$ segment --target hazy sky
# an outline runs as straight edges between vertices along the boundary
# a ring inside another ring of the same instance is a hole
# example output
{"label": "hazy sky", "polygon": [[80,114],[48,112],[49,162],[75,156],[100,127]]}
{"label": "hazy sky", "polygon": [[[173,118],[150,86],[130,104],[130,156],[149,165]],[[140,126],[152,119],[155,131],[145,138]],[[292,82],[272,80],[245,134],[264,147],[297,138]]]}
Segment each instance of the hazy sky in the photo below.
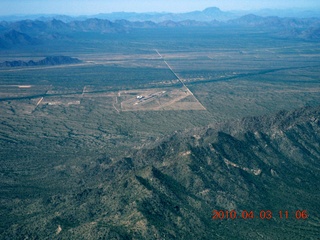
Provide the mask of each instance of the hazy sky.
{"label": "hazy sky", "polygon": [[202,10],[208,7],[216,6],[223,10],[248,10],[268,8],[278,9],[291,8],[301,8],[320,9],[320,0],[0,0],[0,15],[23,14],[53,13],[74,15],[89,14],[106,13],[118,11],[150,12],[155,11],[159,12],[163,11],[170,12],[184,12],[196,10]]}

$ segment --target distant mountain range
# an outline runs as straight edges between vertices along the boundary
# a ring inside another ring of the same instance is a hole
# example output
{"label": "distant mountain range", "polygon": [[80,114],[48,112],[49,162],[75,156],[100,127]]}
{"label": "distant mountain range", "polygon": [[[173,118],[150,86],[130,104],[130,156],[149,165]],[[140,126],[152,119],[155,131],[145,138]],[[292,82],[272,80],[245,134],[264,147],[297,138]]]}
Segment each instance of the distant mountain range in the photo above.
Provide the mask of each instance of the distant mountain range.
{"label": "distant mountain range", "polygon": [[57,65],[70,64],[74,64],[81,63],[81,60],[67,56],[50,56],[38,61],[35,61],[31,60],[27,62],[19,60],[13,61],[7,61],[0,63],[0,67],[12,67],[31,66],[50,66]]}
{"label": "distant mountain range", "polygon": [[185,13],[151,12],[144,13],[128,12],[99,13],[101,14],[82,16],[74,16],[74,17],[63,15],[40,15],[12,16],[0,16],[0,20],[7,21],[18,21],[27,19],[45,21],[56,19],[66,22],[77,21],[82,21],[91,18],[107,19],[113,21],[117,20],[140,21],[146,21],[161,22],[170,20],[173,21],[194,20],[199,21],[214,21],[212,20],[225,21],[236,17],[240,15],[229,12],[222,11],[218,8],[214,7],[204,9],[203,11],[194,11]]}
{"label": "distant mountain range", "polygon": [[101,14],[90,16],[96,18],[113,20],[124,19],[131,21],[146,21],[161,22],[170,20],[171,21],[182,21],[186,20],[205,21],[225,21],[237,17],[237,15],[233,13],[229,12],[222,11],[218,8],[214,7],[204,9],[203,11],[196,11],[184,13],[134,13],[120,12],[105,14]]}
{"label": "distant mountain range", "polygon": [[193,20],[198,21],[225,21],[249,14],[253,14],[261,16],[297,17],[302,18],[318,17],[320,14],[320,9],[264,9],[252,11],[223,11],[216,7],[210,7],[200,11],[195,11],[183,13],[161,12],[148,12],[144,13],[130,12],[124,12],[102,13],[94,15],[70,16],[58,14],[48,14],[26,15],[18,15],[0,16],[0,21],[19,21],[27,19],[34,20],[47,21],[55,19],[65,22],[78,21],[82,21],[91,18],[107,19],[111,21],[119,20],[138,21],[146,21],[161,22],[170,20],[173,21]]}
{"label": "distant mountain range", "polygon": [[[16,46],[32,45],[41,43],[47,40],[52,40],[69,38],[75,32],[96,32],[105,34],[110,33],[119,33],[132,31],[137,28],[190,27],[190,26],[197,27],[201,26],[214,27],[220,26],[255,27],[262,30],[273,31],[276,36],[300,38],[308,40],[316,40],[320,38],[320,18],[291,18],[269,17],[263,17],[251,14],[223,21],[217,21],[216,17],[227,19],[233,15],[226,14],[215,8],[210,8],[203,11],[180,14],[175,14],[169,18],[163,17],[161,22],[151,21],[139,21],[117,20],[112,21],[105,19],[100,19],[110,15],[99,15],[100,18],[91,18],[83,20],[75,20],[67,22],[55,19],[43,21],[39,20],[24,20],[13,22],[8,22],[4,21],[0,22],[0,48],[4,49]],[[127,16],[130,13],[122,13]],[[187,18],[189,20],[181,20]]]}

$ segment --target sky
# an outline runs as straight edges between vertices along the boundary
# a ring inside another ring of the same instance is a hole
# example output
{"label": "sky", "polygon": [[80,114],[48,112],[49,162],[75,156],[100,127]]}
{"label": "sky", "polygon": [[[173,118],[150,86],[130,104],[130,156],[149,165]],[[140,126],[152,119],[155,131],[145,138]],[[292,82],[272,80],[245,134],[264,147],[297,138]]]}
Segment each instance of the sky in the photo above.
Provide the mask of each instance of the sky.
{"label": "sky", "polygon": [[27,14],[56,14],[79,15],[105,13],[124,11],[127,12],[185,12],[197,10],[202,10],[208,7],[217,7],[224,11],[237,10],[253,10],[269,8],[274,9],[290,9],[294,8],[313,9],[320,9],[320,0],[0,0],[0,15]]}

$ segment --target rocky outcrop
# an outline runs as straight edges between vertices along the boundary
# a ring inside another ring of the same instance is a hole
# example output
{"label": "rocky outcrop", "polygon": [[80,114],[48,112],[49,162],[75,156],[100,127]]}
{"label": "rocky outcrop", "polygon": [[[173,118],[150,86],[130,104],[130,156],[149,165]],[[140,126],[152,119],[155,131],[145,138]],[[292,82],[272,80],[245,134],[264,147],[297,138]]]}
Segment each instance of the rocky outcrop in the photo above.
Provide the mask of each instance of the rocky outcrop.
{"label": "rocky outcrop", "polygon": [[15,61],[6,61],[2,63],[0,63],[0,67],[14,67],[33,66],[50,66],[57,65],[70,64],[74,64],[81,63],[81,60],[67,56],[50,56],[38,61],[34,62],[36,61],[31,60],[27,62],[19,60]]}

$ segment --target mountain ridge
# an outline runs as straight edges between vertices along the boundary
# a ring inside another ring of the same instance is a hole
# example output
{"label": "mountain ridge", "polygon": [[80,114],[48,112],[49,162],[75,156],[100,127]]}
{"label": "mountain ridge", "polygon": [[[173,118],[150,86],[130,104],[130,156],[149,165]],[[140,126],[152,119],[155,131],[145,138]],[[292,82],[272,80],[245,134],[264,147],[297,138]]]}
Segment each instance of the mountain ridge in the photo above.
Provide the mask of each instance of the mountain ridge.
{"label": "mountain ridge", "polygon": [[[221,239],[246,239],[249,235],[257,239],[274,239],[285,233],[287,237],[316,238],[319,232],[319,196],[318,187],[320,183],[320,106],[303,108],[292,111],[283,111],[269,116],[251,117],[214,125],[208,127],[179,132],[157,141],[118,160],[113,160],[105,156],[91,161],[90,165],[82,166],[74,177],[79,180],[79,187],[66,194],[56,194],[37,201],[39,211],[28,219],[18,232],[14,225],[6,229],[4,235],[14,238],[50,236],[51,239],[76,238],[136,239],[212,239],[212,235]],[[212,211],[236,211],[238,219],[213,219]],[[306,211],[309,218],[303,220],[293,219],[297,211]],[[243,219],[243,210],[255,213],[256,219]],[[271,220],[262,219],[261,211],[269,210],[273,215]],[[288,211],[291,218],[287,220],[279,218],[279,210]],[[72,174],[63,170],[55,169],[56,174]]]}
{"label": "mountain ridge", "polygon": [[57,40],[72,39],[72,34],[78,32],[92,32],[101,34],[118,33],[127,33],[136,29],[148,29],[184,27],[206,27],[210,28],[219,27],[236,27],[255,28],[264,30],[273,34],[277,37],[284,38],[294,38],[312,41],[315,41],[320,38],[320,18],[294,18],[264,17],[251,14],[223,22],[214,20],[210,21],[196,21],[191,19],[181,21],[165,20],[161,22],[144,21],[142,22],[138,21],[118,20],[112,21],[105,19],[92,18],[81,21],[76,20],[66,23],[60,20],[54,19],[46,22],[37,20],[26,20],[15,22],[0,22],[0,48],[11,48],[15,46],[34,45],[40,44],[48,40]]}

